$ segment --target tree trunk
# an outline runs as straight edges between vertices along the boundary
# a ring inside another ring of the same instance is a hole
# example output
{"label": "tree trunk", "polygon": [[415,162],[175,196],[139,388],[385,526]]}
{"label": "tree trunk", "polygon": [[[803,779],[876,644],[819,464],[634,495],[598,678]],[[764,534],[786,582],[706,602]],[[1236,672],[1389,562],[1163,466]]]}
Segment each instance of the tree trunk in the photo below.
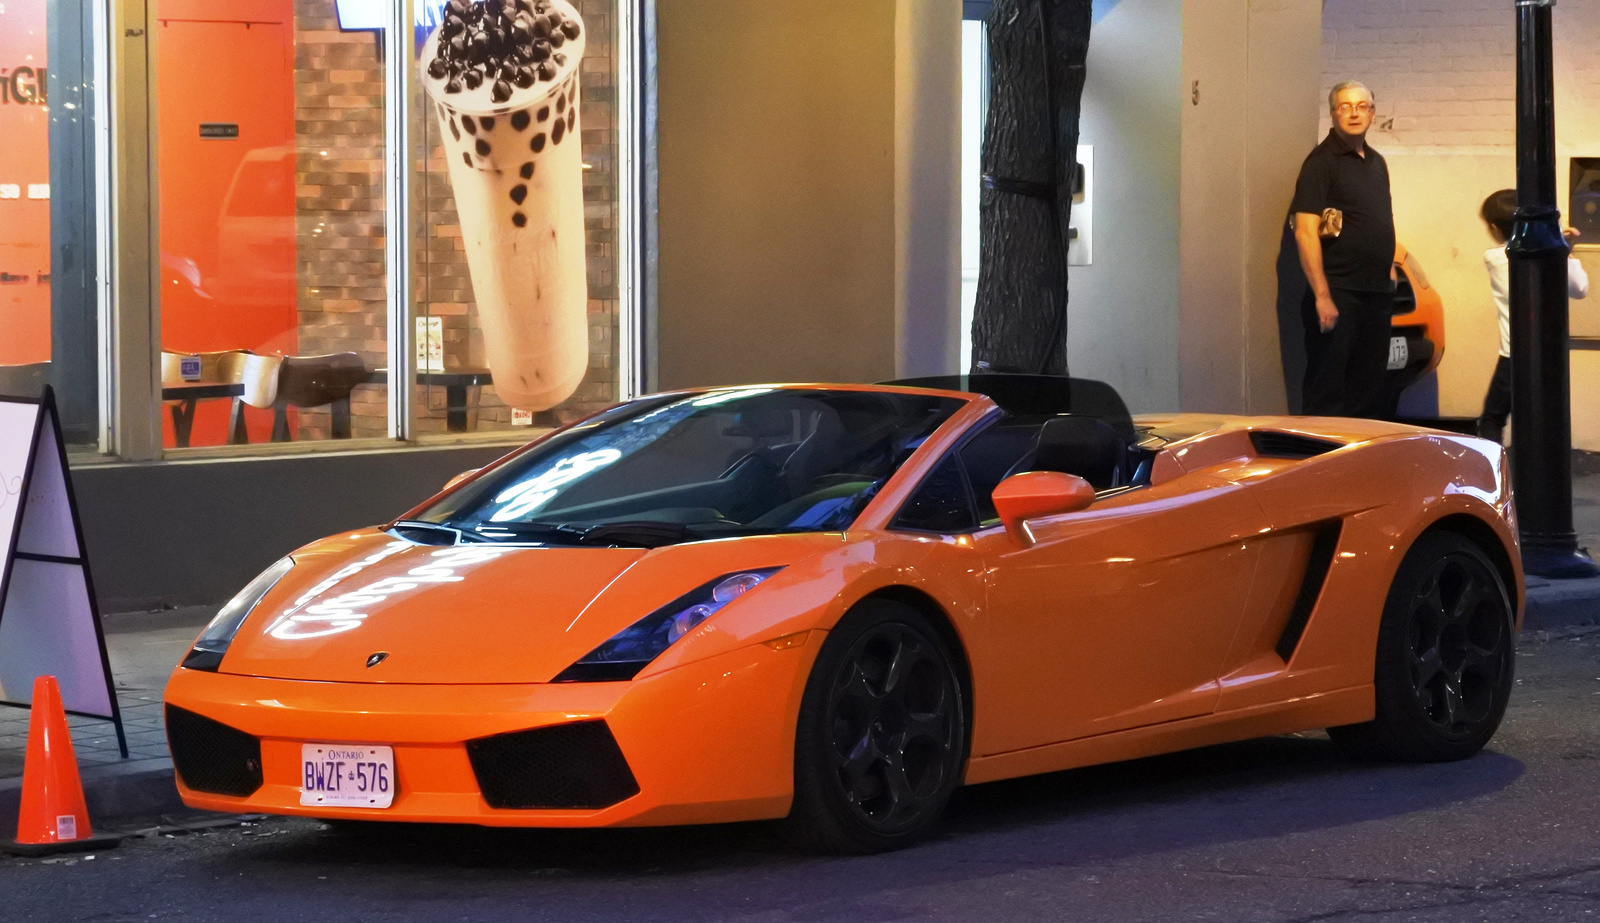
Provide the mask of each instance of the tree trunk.
{"label": "tree trunk", "polygon": [[1091,0],[995,0],[988,28],[991,90],[982,156],[983,187],[980,200],[980,271],[973,324],[973,359],[993,370],[1066,374],[1067,294],[1067,238],[1085,66],[1091,27]]}

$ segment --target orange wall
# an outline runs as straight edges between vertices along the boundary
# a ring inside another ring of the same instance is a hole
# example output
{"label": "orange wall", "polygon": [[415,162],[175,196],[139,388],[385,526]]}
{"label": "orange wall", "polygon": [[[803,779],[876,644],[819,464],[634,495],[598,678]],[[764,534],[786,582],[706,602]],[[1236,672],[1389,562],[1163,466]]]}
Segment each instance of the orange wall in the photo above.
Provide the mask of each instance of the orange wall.
{"label": "orange wall", "polygon": [[[294,352],[295,311],[293,57],[293,14],[291,0],[220,5],[192,0],[161,0],[158,7],[157,84],[161,250],[163,267],[162,338],[165,349],[203,351],[240,348]],[[201,123],[237,124],[237,139],[201,138]]]}
{"label": "orange wall", "polygon": [[17,98],[16,89],[24,96],[37,94],[38,79],[29,75],[46,71],[45,0],[6,0],[0,7],[0,98],[0,275],[0,364],[19,364],[50,360],[50,289],[49,198],[30,198],[30,187],[49,184],[47,109],[40,103]]}
{"label": "orange wall", "polygon": [[[263,353],[296,353],[298,322],[296,303],[296,150],[294,116],[294,18],[292,0],[241,0],[224,6],[212,0],[159,0],[155,43],[162,279],[161,324],[163,349],[185,353],[244,348]],[[198,406],[191,445],[223,443],[228,401],[204,401]],[[270,422],[266,411],[250,411],[251,441],[265,440]],[[236,124],[237,138],[202,138],[201,124]]]}

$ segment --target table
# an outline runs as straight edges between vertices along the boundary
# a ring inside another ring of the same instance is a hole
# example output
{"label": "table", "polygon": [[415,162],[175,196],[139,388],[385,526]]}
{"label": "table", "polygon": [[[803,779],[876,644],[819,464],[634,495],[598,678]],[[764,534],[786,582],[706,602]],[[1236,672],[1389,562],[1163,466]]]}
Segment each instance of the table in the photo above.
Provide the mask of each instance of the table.
{"label": "table", "polygon": [[[477,394],[473,389],[493,383],[492,375],[487,368],[465,368],[449,371],[418,371],[415,376],[417,383],[429,386],[442,387],[446,390],[447,429],[451,432],[468,432],[468,414],[477,407]],[[374,369],[368,379],[369,383],[388,384],[388,369]]]}
{"label": "table", "polygon": [[[161,396],[163,401],[180,401],[179,405],[170,408],[174,426],[176,447],[189,447],[196,404],[199,400],[221,398],[238,398],[244,394],[244,384],[240,382],[187,381],[162,384]],[[234,401],[229,428],[229,444],[244,444],[248,441],[241,401]]]}

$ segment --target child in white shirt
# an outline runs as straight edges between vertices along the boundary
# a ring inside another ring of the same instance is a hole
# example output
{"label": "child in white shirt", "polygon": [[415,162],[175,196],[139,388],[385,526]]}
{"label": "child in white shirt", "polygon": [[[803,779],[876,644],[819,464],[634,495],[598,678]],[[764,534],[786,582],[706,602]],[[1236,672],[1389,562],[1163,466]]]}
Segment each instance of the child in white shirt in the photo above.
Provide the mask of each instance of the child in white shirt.
{"label": "child in white shirt", "polygon": [[[1509,260],[1505,251],[1505,244],[1511,233],[1516,203],[1516,190],[1506,189],[1491,194],[1483,203],[1480,214],[1497,246],[1487,249],[1484,258],[1498,314],[1500,337],[1499,356],[1477,425],[1477,435],[1502,442],[1504,427],[1511,410],[1510,321],[1509,314]],[[1589,291],[1589,280],[1578,258],[1569,258],[1569,296],[1574,299],[1584,299]],[[1568,228],[1563,232],[1570,243],[1580,235],[1576,229]]]}

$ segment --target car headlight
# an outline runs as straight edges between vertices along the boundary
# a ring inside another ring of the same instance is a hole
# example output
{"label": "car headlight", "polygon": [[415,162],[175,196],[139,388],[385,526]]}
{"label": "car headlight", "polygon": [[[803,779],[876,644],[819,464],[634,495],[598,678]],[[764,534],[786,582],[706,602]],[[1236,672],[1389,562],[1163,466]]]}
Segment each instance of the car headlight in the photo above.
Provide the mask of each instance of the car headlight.
{"label": "car headlight", "polygon": [[672,644],[687,634],[725,605],[752,589],[781,568],[768,568],[727,574],[708,582],[627,627],[556,676],[551,682],[592,682],[629,680]]}
{"label": "car headlight", "polygon": [[272,565],[255,578],[220,610],[195,642],[191,651],[180,665],[185,668],[215,672],[230,644],[245,619],[264,596],[294,565],[293,559],[286,556]]}

